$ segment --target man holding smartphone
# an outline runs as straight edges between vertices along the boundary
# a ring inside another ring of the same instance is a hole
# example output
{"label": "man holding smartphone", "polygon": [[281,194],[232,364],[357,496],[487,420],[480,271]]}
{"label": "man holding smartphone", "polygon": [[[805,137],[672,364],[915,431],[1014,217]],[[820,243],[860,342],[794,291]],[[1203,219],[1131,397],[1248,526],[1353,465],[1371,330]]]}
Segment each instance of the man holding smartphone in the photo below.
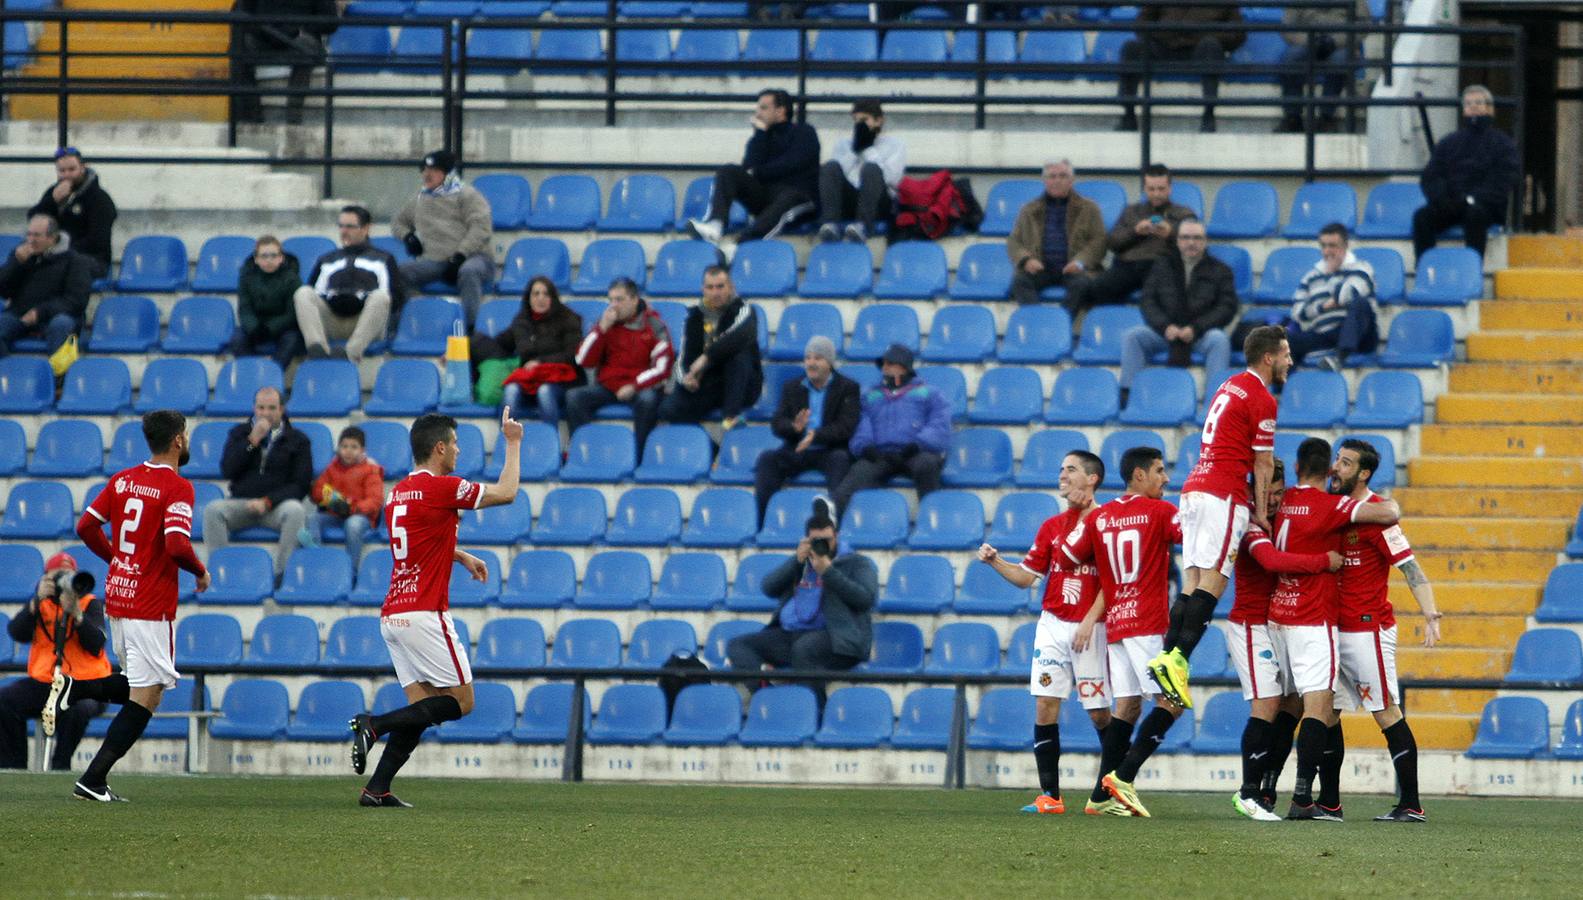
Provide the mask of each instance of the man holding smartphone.
{"label": "man holding smartphone", "polygon": [[1107,234],[1107,248],[1114,253],[1112,264],[1097,276],[1070,289],[1064,304],[1074,319],[1094,306],[1124,304],[1131,301],[1133,293],[1141,289],[1156,259],[1176,252],[1175,240],[1177,226],[1184,220],[1194,216],[1192,209],[1172,201],[1172,174],[1165,165],[1156,163],[1145,167],[1142,174],[1143,198],[1137,203],[1127,206]]}

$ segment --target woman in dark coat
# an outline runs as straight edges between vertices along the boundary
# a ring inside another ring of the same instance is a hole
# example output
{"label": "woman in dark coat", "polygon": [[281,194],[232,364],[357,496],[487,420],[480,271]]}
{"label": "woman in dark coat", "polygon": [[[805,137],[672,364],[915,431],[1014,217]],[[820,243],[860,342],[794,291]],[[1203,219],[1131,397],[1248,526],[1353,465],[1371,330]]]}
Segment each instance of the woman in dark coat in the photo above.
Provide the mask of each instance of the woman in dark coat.
{"label": "woman in dark coat", "polygon": [[567,389],[584,383],[584,375],[573,361],[583,333],[580,316],[561,302],[557,289],[549,278],[541,276],[533,279],[524,293],[521,309],[504,332],[494,336],[474,335],[471,340],[470,355],[475,364],[481,360],[513,357],[521,359],[521,366],[510,374],[504,386],[503,403],[519,421],[534,418],[553,424],[559,422],[562,399]]}

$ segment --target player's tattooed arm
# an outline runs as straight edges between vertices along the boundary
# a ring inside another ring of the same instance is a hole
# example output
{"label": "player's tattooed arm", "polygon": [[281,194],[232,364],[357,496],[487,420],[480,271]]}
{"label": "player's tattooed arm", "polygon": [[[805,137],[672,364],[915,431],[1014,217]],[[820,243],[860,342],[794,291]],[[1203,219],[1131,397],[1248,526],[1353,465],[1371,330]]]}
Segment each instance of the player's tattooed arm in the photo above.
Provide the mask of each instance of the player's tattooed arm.
{"label": "player's tattooed arm", "polygon": [[1413,595],[1425,619],[1424,636],[1424,647],[1434,647],[1440,639],[1440,626],[1442,615],[1438,610],[1429,579],[1416,559],[1410,559],[1399,566]]}

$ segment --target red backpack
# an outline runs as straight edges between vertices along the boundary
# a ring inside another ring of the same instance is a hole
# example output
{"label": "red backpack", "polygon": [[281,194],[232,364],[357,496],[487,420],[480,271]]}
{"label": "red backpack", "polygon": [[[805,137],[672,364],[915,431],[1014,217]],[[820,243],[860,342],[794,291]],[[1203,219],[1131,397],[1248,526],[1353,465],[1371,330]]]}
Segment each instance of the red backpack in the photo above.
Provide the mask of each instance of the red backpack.
{"label": "red backpack", "polygon": [[970,228],[976,227],[975,217],[982,219],[982,213],[973,195],[970,183],[965,179],[954,180],[949,170],[941,169],[925,179],[903,177],[898,184],[897,205],[899,211],[895,217],[892,242],[911,239],[936,240],[945,235],[957,221],[961,221]]}

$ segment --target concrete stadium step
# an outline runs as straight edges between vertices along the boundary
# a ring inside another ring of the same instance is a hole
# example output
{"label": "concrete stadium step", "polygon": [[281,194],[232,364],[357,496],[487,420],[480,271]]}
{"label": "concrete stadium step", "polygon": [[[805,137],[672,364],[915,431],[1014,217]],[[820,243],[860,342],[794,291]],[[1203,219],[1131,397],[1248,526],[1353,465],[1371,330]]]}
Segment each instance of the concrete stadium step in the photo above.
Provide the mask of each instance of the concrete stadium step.
{"label": "concrete stadium step", "polygon": [[1455,518],[1418,518],[1407,525],[1407,532],[1414,548],[1480,548],[1526,550],[1551,550],[1565,542],[1572,522],[1564,519],[1486,518],[1485,517]]}
{"label": "concrete stadium step", "polygon": [[1573,427],[1522,425],[1468,425],[1424,424],[1420,430],[1419,452],[1427,456],[1483,456],[1553,458],[1583,458],[1583,433]]}
{"label": "concrete stadium step", "polygon": [[1398,672],[1400,679],[1498,679],[1503,677],[1509,669],[1511,652],[1508,647],[1499,650],[1449,647],[1428,648],[1400,645],[1397,654]]}
{"label": "concrete stadium step", "polygon": [[1436,421],[1443,423],[1460,423],[1567,424],[1583,421],[1583,397],[1574,396],[1554,397],[1539,395],[1494,393],[1466,394],[1453,393],[1441,396],[1436,402]]}
{"label": "concrete stadium step", "polygon": [[[1539,584],[1521,584],[1469,581],[1436,581],[1431,579],[1437,606],[1443,614],[1450,616],[1468,616],[1475,615],[1524,617],[1530,615],[1539,603],[1541,591]],[[1390,589],[1389,599],[1404,627],[1419,628],[1422,620],[1417,614],[1417,604],[1406,584],[1399,580],[1393,579]]]}
{"label": "concrete stadium step", "polygon": [[1458,487],[1472,489],[1515,487],[1530,488],[1583,488],[1583,460],[1572,458],[1548,459],[1493,457],[1472,457],[1436,456],[1413,459],[1408,463],[1410,484],[1428,487]]}
{"label": "concrete stadium step", "polygon": [[[1496,302],[1482,303],[1480,309],[1480,325],[1482,329],[1494,331],[1517,330],[1561,331],[1583,331],[1583,301],[1573,299],[1561,300],[1520,300],[1504,298]],[[1579,294],[1583,294],[1583,288],[1573,287]],[[1572,281],[1576,283],[1576,272]]]}
{"label": "concrete stadium step", "polygon": [[1583,295],[1583,288],[1578,281],[1579,269],[1542,267],[1538,268],[1509,268],[1495,273],[1495,284],[1496,296],[1504,300],[1552,300],[1575,300]]}
{"label": "concrete stadium step", "polygon": [[1403,698],[1406,708],[1413,714],[1415,731],[1418,712],[1479,716],[1488,701],[1496,696],[1496,692],[1490,691],[1430,688],[1409,690]]}
{"label": "concrete stadium step", "polygon": [[[1496,616],[1477,614],[1448,614],[1442,620],[1441,640],[1436,646],[1450,648],[1511,648],[1527,627],[1526,617],[1521,615]],[[1398,612],[1399,646],[1421,646],[1423,638],[1423,619],[1414,612],[1408,612],[1404,615]],[[1416,610],[1416,604],[1405,609]]]}
{"label": "concrete stadium step", "polygon": [[[1414,705],[1410,721],[1416,744],[1420,750],[1442,750],[1459,751],[1466,750],[1476,734],[1479,718],[1475,715],[1435,712],[1417,712],[1423,709],[1435,709],[1428,704],[1418,705],[1418,692],[1414,692],[1407,702]],[[1347,749],[1386,749],[1386,741],[1372,715],[1365,712],[1342,713],[1342,724]]]}
{"label": "concrete stadium step", "polygon": [[1583,500],[1583,492],[1559,490],[1529,491],[1471,491],[1463,485],[1449,488],[1414,486],[1398,488],[1390,494],[1401,503],[1409,528],[1420,517],[1451,516],[1455,517],[1488,516],[1574,519]]}
{"label": "concrete stadium step", "polygon": [[1488,331],[1467,335],[1467,360],[1474,361],[1552,362],[1567,363],[1583,358],[1583,330],[1576,332],[1544,332]]}
{"label": "concrete stadium step", "polygon": [[1583,239],[1569,235],[1547,234],[1512,235],[1508,240],[1507,265],[1514,267],[1538,267],[1583,269]]}
{"label": "concrete stadium step", "polygon": [[1438,585],[1442,582],[1469,582],[1542,583],[1556,563],[1556,551],[1478,550],[1459,550],[1455,551],[1438,551],[1417,557],[1432,584]]}
{"label": "concrete stadium step", "polygon": [[1583,393],[1583,366],[1557,363],[1470,363],[1458,363],[1451,367],[1448,383],[1451,391],[1462,393],[1526,393],[1547,395],[1556,394],[1573,395]]}

